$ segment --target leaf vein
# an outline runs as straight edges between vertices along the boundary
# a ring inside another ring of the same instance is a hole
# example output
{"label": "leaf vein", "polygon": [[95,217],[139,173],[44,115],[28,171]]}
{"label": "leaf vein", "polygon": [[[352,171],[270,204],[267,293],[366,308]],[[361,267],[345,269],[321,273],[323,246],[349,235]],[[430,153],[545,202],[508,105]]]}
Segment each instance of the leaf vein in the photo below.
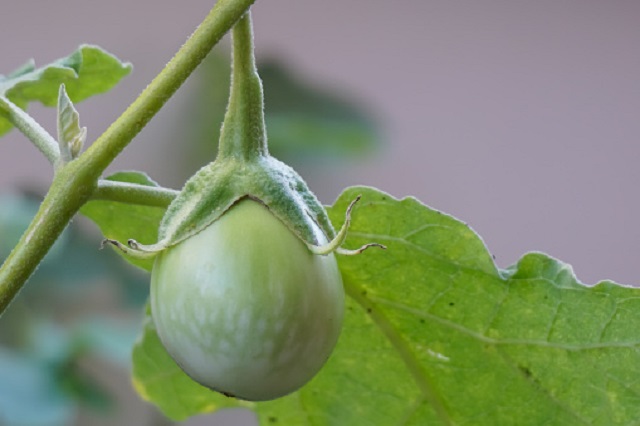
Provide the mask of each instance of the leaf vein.
{"label": "leaf vein", "polygon": [[345,289],[347,294],[361,306],[364,310],[368,312],[371,318],[395,349],[406,366],[421,392],[432,407],[440,419],[447,425],[451,425],[452,421],[447,411],[441,396],[437,392],[432,380],[424,370],[406,341],[399,333],[382,312],[379,307],[374,304],[372,300],[363,295],[362,289],[357,285],[349,281],[345,278]]}
{"label": "leaf vein", "polygon": [[528,376],[517,366],[517,362],[512,359],[509,355],[499,348],[497,352],[505,362],[508,365],[524,379],[529,383],[529,385],[545,396],[551,402],[583,424],[588,425],[592,423],[583,418],[570,407],[569,407],[550,392],[550,390],[534,382],[533,378]]}
{"label": "leaf vein", "polygon": [[376,296],[372,296],[372,300],[378,303],[404,311],[422,318],[432,320],[455,330],[475,338],[481,342],[496,345],[518,345],[547,347],[572,351],[594,350],[612,348],[620,348],[639,349],[640,341],[603,342],[576,344],[568,344],[546,341],[548,340],[522,339],[495,339],[474,331],[456,323],[418,309],[410,307],[400,303]]}

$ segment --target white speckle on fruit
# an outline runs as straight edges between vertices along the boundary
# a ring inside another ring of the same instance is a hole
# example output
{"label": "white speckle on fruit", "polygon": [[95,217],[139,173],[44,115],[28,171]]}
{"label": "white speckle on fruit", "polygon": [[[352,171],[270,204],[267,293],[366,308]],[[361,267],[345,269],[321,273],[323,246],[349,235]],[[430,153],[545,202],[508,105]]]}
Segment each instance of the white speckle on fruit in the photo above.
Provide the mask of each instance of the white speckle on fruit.
{"label": "white speckle on fruit", "polygon": [[240,314],[237,325],[238,329],[244,330],[248,330],[249,329],[250,321],[250,311],[246,310],[243,310]]}
{"label": "white speckle on fruit", "polygon": [[267,326],[266,321],[264,318],[259,318],[256,323],[255,326],[255,331],[260,335],[264,335]]}
{"label": "white speckle on fruit", "polygon": [[221,352],[227,355],[231,353],[232,347],[229,341],[225,339],[222,339],[217,342],[218,348]]}
{"label": "white speckle on fruit", "polygon": [[205,308],[201,305],[197,305],[196,308],[195,313],[198,324],[202,326],[206,325],[207,323],[206,313]]}

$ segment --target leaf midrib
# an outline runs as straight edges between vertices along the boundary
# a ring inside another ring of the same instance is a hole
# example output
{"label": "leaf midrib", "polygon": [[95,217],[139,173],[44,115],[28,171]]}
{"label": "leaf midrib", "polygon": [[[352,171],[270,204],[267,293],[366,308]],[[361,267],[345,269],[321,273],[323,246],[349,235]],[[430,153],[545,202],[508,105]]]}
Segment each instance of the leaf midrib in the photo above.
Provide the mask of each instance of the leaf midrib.
{"label": "leaf midrib", "polygon": [[640,346],[640,341],[616,342],[605,342],[578,344],[567,344],[545,341],[547,340],[519,339],[497,339],[489,337],[474,331],[459,324],[409,306],[377,296],[371,296],[371,301],[406,312],[420,318],[431,320],[462,333],[470,336],[481,342],[498,346],[516,345],[546,347],[571,351],[593,350],[615,348],[624,348],[633,349]]}
{"label": "leaf midrib", "polygon": [[377,307],[373,301],[363,295],[364,289],[358,285],[350,281],[347,277],[343,277],[346,294],[350,296],[355,302],[359,304],[389,341],[405,364],[425,399],[429,403],[443,423],[447,425],[452,425],[453,423],[443,401],[442,397],[437,392],[432,380],[424,370],[414,353],[410,348],[405,339],[399,334],[395,328],[384,314],[381,309]]}

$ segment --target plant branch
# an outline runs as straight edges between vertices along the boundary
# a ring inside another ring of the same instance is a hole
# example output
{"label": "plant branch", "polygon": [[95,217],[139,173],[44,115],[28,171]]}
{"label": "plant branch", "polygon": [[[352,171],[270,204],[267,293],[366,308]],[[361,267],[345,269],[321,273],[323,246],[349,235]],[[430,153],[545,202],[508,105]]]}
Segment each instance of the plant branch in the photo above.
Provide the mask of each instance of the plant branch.
{"label": "plant branch", "polygon": [[40,150],[51,164],[55,164],[60,155],[58,144],[55,138],[51,135],[27,113],[4,96],[0,96],[0,112]]}
{"label": "plant branch", "polygon": [[34,218],[18,243],[7,258],[0,269],[0,313],[4,312],[7,307],[42,260],[56,240],[79,209],[89,199],[97,183],[80,170],[78,162],[74,161],[58,169],[54,176],[53,183]]}
{"label": "plant branch", "polygon": [[128,144],[139,131],[145,126],[195,69],[217,43],[245,13],[256,0],[219,0],[207,17],[173,58],[143,92],[115,122],[109,127],[83,155],[88,167],[93,168],[101,173]]}
{"label": "plant branch", "polygon": [[89,201],[98,187],[98,179],[106,168],[151,119],[175,92],[222,37],[244,14],[255,0],[219,0],[202,23],[174,57],[133,103],[94,143],[84,154],[60,168],[54,176],[52,185],[41,205],[38,212],[19,242],[0,268],[0,314],[4,311],[36,268],[67,225],[83,204]]}
{"label": "plant branch", "polygon": [[177,196],[179,192],[175,190],[162,187],[143,185],[123,182],[104,180],[100,180],[96,189],[90,198],[93,200],[105,200],[140,205],[166,208],[173,200]]}

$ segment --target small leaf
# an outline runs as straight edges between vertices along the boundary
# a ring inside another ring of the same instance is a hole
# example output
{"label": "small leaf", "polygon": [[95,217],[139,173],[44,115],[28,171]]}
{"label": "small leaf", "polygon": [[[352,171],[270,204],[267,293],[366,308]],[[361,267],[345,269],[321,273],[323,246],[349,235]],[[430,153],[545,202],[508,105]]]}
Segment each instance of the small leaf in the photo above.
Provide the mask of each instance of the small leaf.
{"label": "small leaf", "polygon": [[206,413],[228,407],[248,406],[252,404],[227,397],[201,386],[186,375],[167,353],[158,336],[148,308],[144,324],[143,334],[133,347],[133,383],[135,388],[143,398],[155,403],[165,415],[175,420],[183,420],[197,413]]}
{"label": "small leaf", "polygon": [[79,403],[103,414],[107,413],[114,407],[115,403],[114,397],[105,389],[104,385],[100,383],[80,368],[76,359],[69,359],[68,362],[58,366],[57,375],[57,379],[62,389]]}
{"label": "small leaf", "polygon": [[61,153],[61,162],[67,163],[77,157],[82,148],[86,138],[87,131],[86,127],[80,127],[79,114],[75,108],[66,91],[64,84],[60,84],[57,112],[58,141]]}
{"label": "small leaf", "polygon": [[[25,109],[30,101],[39,101],[46,106],[55,106],[57,102],[59,86],[64,83],[70,99],[74,102],[79,102],[91,96],[105,92],[109,90],[131,71],[131,65],[122,62],[114,56],[96,46],[84,45],[70,55],[45,66],[36,69],[32,62],[28,63],[0,81],[0,95],[4,95],[15,104]],[[0,135],[9,131],[12,126],[6,119],[0,117]]]}
{"label": "small leaf", "polygon": [[[133,239],[143,244],[151,244],[156,242],[159,224],[165,212],[164,208],[128,204],[114,201],[95,200],[87,203],[80,209],[81,213],[96,223],[106,238],[122,241]],[[144,173],[138,172],[119,172],[106,179],[115,181],[133,183],[150,186],[159,186]],[[143,269],[150,271],[153,265],[153,260],[146,260],[136,259],[125,255],[119,250],[115,250],[129,262]]]}
{"label": "small leaf", "polygon": [[[529,253],[510,269],[498,270],[482,241],[468,226],[450,216],[428,208],[411,197],[400,201],[373,189],[363,187],[346,190],[328,213],[339,227],[348,204],[360,193],[363,197],[354,210],[347,246],[354,247],[373,241],[387,245],[387,251],[369,250],[358,256],[338,257],[349,299],[343,332],[335,352],[318,376],[298,392],[278,400],[254,405],[262,424],[329,425],[435,425],[440,424],[513,425],[635,424],[640,416],[640,315],[640,290],[606,281],[590,288],[578,282],[569,266],[542,253]],[[166,412],[179,382],[182,387],[189,378],[161,354],[161,343],[147,331],[144,336],[144,357],[134,355],[134,365],[145,364],[134,372],[137,382],[153,383],[154,392],[142,391]],[[199,405],[171,405],[172,417],[183,418],[200,413],[208,400],[215,405],[219,396],[205,389],[193,388],[189,394]]]}

